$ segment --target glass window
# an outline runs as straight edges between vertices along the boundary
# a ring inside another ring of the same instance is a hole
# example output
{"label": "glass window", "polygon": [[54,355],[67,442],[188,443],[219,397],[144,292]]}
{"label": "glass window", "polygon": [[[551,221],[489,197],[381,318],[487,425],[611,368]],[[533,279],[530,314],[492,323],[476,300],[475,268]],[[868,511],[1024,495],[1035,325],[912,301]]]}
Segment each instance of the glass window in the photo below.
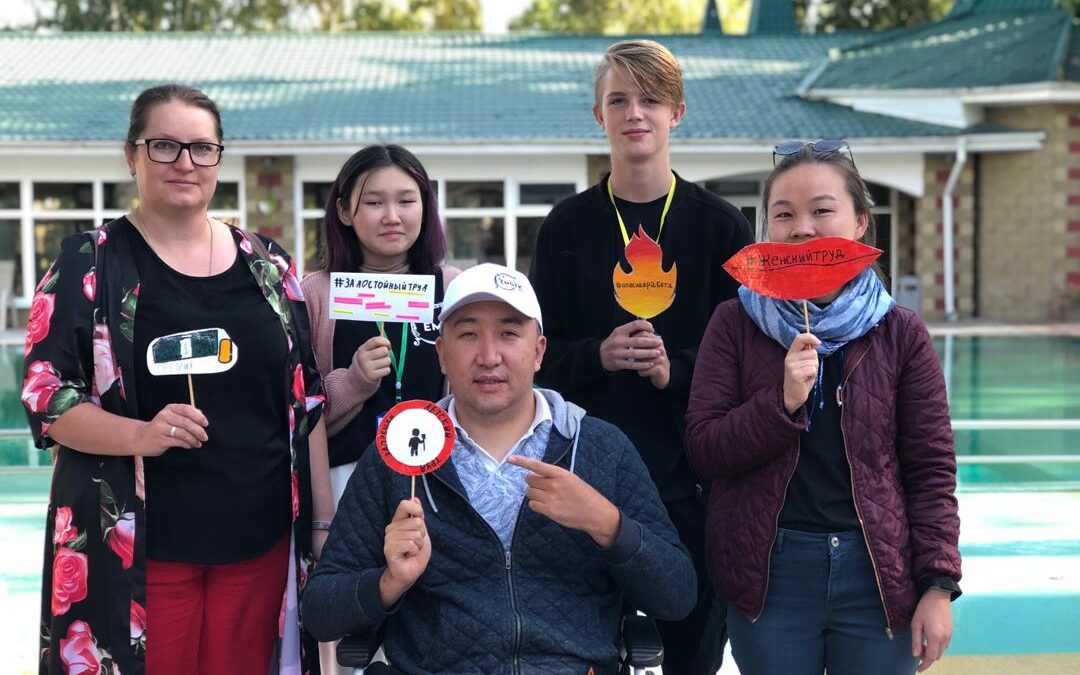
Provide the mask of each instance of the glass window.
{"label": "glass window", "polygon": [[535,243],[540,228],[545,217],[517,217],[517,247],[516,266],[519,271],[528,274],[531,263],[531,259],[535,250]]}
{"label": "glass window", "polygon": [[14,261],[15,265],[14,277],[12,288],[8,289],[13,297],[21,296],[22,271],[21,266],[21,245],[19,221],[12,219],[0,220],[0,261]]}
{"label": "glass window", "polygon": [[520,186],[519,203],[523,205],[555,205],[562,200],[575,194],[577,189],[573,183],[562,183],[558,184],[524,184]]}
{"label": "glass window", "polygon": [[0,183],[0,209],[16,209],[20,208],[20,187],[18,183]]}
{"label": "glass window", "polygon": [[208,206],[208,210],[239,210],[239,185],[235,182],[219,182],[216,188],[214,196]]}
{"label": "glass window", "polygon": [[707,180],[702,183],[704,188],[722,197],[741,196],[749,195],[754,196],[760,194],[760,186],[758,181],[754,180],[719,180]]}
{"label": "glass window", "polygon": [[505,265],[504,244],[504,218],[482,217],[484,218],[451,218],[446,221],[451,255],[453,263],[460,267],[466,267],[485,262],[492,262]]}
{"label": "glass window", "polygon": [[322,218],[309,218],[303,220],[304,236],[304,258],[305,256],[304,275],[321,268],[322,248],[322,238],[321,234],[322,222]]}
{"label": "glass window", "polygon": [[449,208],[467,208],[500,207],[504,205],[504,187],[502,181],[472,182],[461,182],[447,181],[446,186],[447,192],[445,205]]}
{"label": "glass window", "polygon": [[[131,210],[139,205],[139,197],[137,188],[134,182],[125,182],[121,183],[104,183],[104,209]],[[208,207],[211,210],[239,210],[239,185],[235,182],[219,182],[216,188],[214,196]]]}
{"label": "glass window", "polygon": [[739,209],[751,226],[751,231],[756,231],[758,226],[757,217],[757,207],[747,206],[739,207]]}
{"label": "glass window", "polygon": [[871,183],[867,183],[867,187],[874,205],[879,207],[891,205],[891,190],[889,187]]}
{"label": "glass window", "polygon": [[302,187],[303,197],[303,209],[307,210],[324,209],[332,186],[332,182],[305,182]]}
{"label": "glass window", "polygon": [[877,264],[885,274],[886,279],[891,279],[892,270],[890,269],[892,244],[891,239],[891,214],[874,214],[875,230],[875,246],[884,252],[877,260]]}
{"label": "glass window", "polygon": [[138,190],[136,184],[131,181],[120,183],[104,183],[104,206],[106,209],[129,210],[136,208],[139,202]]}
{"label": "glass window", "polygon": [[52,262],[59,254],[63,239],[74,233],[87,231],[94,228],[94,221],[88,220],[59,220],[55,221],[39,220],[34,222],[35,252],[35,283],[42,277]]}
{"label": "glass window", "polygon": [[35,183],[33,187],[34,201],[33,205],[35,210],[45,211],[52,210],[93,209],[93,192],[91,183]]}

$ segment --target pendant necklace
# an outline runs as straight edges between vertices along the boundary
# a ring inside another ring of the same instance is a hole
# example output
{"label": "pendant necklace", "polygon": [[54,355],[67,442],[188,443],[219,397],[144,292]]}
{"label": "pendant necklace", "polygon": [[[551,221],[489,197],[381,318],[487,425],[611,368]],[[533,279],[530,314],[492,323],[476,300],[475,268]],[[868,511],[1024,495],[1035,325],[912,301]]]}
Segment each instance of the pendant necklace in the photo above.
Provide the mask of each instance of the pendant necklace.
{"label": "pendant necklace", "polygon": [[[140,213],[136,210],[131,212],[130,220],[143,237],[146,242],[153,248],[152,241],[144,220]],[[210,237],[208,257],[208,263],[206,277],[212,276],[214,245],[214,228],[211,221],[207,215],[206,220],[210,233]]]}

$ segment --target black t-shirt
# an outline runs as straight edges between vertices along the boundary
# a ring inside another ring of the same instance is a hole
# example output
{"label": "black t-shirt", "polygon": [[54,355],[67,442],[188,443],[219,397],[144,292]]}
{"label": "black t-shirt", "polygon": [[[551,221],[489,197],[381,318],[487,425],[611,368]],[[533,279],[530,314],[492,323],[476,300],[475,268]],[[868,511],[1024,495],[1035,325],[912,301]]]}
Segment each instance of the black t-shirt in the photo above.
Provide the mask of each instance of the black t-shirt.
{"label": "black t-shirt", "polygon": [[811,425],[801,436],[798,464],[788,487],[784,503],[779,519],[779,526],[787,529],[819,533],[858,530],[860,526],[854,504],[849,463],[846,456],[841,424],[841,410],[836,393],[843,376],[843,348],[823,360],[821,390],[815,399],[814,394],[806,403]]}
{"label": "black t-shirt", "polygon": [[[403,371],[401,400],[419,399],[437,402],[443,395],[444,381],[434,344],[439,332],[440,311],[443,298],[443,273],[439,269],[436,273],[434,324],[406,323],[405,367]],[[379,387],[349,424],[328,440],[330,466],[334,467],[357,461],[375,438],[378,421],[385,412],[395,404],[396,375],[393,366],[389,375],[383,377]],[[357,348],[369,339],[380,334],[376,322],[336,320],[334,331],[332,365],[333,369],[350,367]],[[394,359],[398,359],[401,351],[402,323],[383,323],[387,338],[391,343]]]}
{"label": "black t-shirt", "polygon": [[[686,410],[697,347],[717,304],[737,295],[738,285],[722,267],[723,262],[752,240],[750,226],[736,207],[701,187],[677,177],[676,189],[660,240],[664,270],[677,263],[677,290],[673,305],[650,321],[664,341],[671,367],[669,385],[662,391],[632,370],[605,374],[599,355],[599,347],[615,328],[635,319],[615,302],[612,273],[615,263],[624,261],[625,246],[608,192],[606,179],[554,207],[539,231],[529,277],[542,307],[547,348],[536,382],[561,394],[593,415],[616,425],[629,437],[643,458],[663,500],[667,502],[697,496],[700,482],[686,458],[683,439]],[[658,228],[663,204],[658,199],[652,215],[642,221]],[[628,230],[635,225],[629,214],[623,214]]]}
{"label": "black t-shirt", "polygon": [[652,201],[642,203],[628,201],[615,196],[614,200],[619,214],[622,218],[628,237],[632,237],[637,232],[639,225],[643,228],[646,234],[655,241],[660,233],[660,223],[664,205],[667,199],[666,193],[664,196]]}
{"label": "black t-shirt", "polygon": [[236,364],[224,373],[193,375],[195,404],[209,419],[208,441],[196,449],[175,448],[145,461],[147,536],[148,558],[202,564],[219,564],[251,559],[271,549],[285,533],[290,523],[290,455],[286,412],[285,367],[287,344],[278,316],[267,302],[240,254],[226,272],[208,277],[189,277],[169,268],[139,236],[135,236],[132,251],[141,280],[134,332],[137,395],[140,419],[151,420],[166,404],[190,402],[186,375],[154,376],[149,373],[146,357],[147,345],[156,337],[206,328],[223,328],[232,339],[236,352]]}

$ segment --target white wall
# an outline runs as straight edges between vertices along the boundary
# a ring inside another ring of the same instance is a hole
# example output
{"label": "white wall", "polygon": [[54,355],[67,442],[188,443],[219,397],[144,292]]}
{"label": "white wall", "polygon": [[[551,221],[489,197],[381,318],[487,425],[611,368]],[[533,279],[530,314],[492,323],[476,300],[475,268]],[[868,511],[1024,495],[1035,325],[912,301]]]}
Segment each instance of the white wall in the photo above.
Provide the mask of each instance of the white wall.
{"label": "white wall", "polygon": [[[916,197],[924,195],[924,155],[920,153],[882,152],[874,148],[861,148],[857,146],[852,149],[855,163],[864,180],[891,187]],[[695,152],[682,152],[672,149],[672,166],[683,178],[692,181],[730,177],[753,176],[764,178],[772,169],[772,154],[766,150],[743,153],[712,154]]]}

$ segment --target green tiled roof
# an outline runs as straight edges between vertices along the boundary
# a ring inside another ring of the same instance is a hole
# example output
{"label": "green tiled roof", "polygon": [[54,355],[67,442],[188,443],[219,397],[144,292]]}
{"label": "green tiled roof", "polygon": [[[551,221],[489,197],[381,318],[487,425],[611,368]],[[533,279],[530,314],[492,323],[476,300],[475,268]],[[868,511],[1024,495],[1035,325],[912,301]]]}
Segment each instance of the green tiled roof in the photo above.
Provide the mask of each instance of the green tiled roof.
{"label": "green tiled roof", "polygon": [[[0,141],[117,141],[124,136],[130,103],[141,89],[161,82],[182,81],[202,88],[221,105],[228,139],[292,144],[330,142],[590,142],[604,138],[589,113],[593,102],[592,69],[601,52],[615,39],[608,36],[441,34],[255,34],[247,35],[145,34],[0,35]],[[687,84],[688,118],[675,135],[675,142],[824,137],[920,137],[957,135],[962,130],[853,111],[838,105],[799,99],[794,92],[829,51],[858,45],[861,34],[836,35],[666,36],[659,38],[681,59]],[[1030,48],[1042,48],[1038,38]]]}
{"label": "green tiled roof", "polygon": [[1033,11],[1043,11],[1061,6],[1060,0],[956,0],[951,8],[949,16],[954,17],[974,12],[992,13],[997,12],[1013,13]]}
{"label": "green tiled roof", "polygon": [[831,54],[828,64],[812,82],[809,90],[851,90],[958,89],[1006,86],[1065,80],[1072,43],[1078,42],[1078,34],[1070,16],[1059,8],[1036,11],[998,11],[1008,5],[1040,5],[1032,0],[996,0],[992,3],[971,3],[967,11],[952,15],[946,20],[888,34],[864,45],[848,47]]}

